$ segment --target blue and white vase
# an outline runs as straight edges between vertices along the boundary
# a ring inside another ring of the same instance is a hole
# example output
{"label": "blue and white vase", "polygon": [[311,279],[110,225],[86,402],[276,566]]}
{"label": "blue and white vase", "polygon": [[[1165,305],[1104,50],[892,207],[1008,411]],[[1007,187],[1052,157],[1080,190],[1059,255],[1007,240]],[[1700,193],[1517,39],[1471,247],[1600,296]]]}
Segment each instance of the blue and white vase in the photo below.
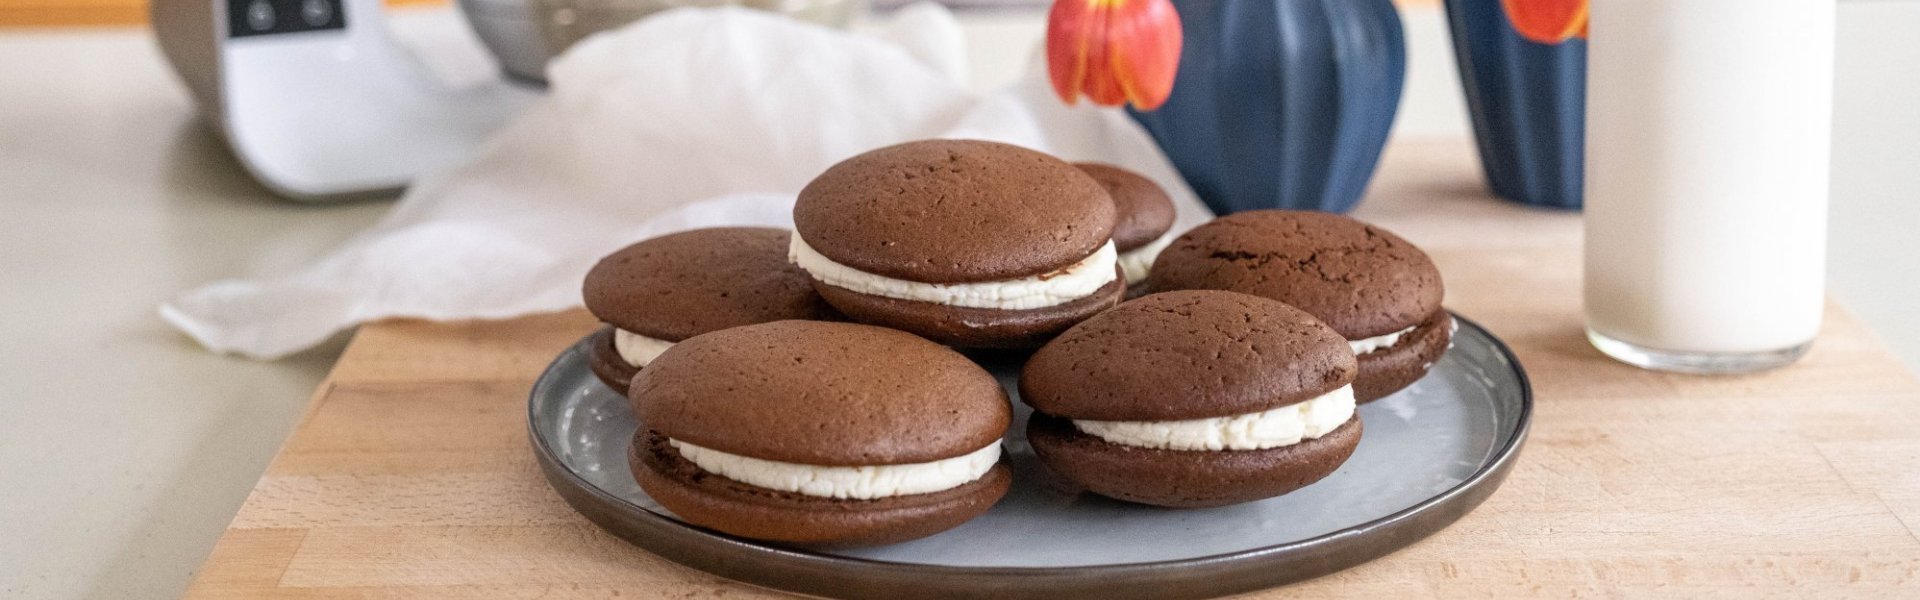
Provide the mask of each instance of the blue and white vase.
{"label": "blue and white vase", "polygon": [[1345,213],[1359,201],[1375,169],[1397,109],[1405,76],[1405,48],[1401,22],[1391,0],[1173,0],[1182,20],[1185,43],[1175,84],[1167,104],[1152,112],[1133,112],[1203,200],[1218,214],[1265,208],[1309,209]]}

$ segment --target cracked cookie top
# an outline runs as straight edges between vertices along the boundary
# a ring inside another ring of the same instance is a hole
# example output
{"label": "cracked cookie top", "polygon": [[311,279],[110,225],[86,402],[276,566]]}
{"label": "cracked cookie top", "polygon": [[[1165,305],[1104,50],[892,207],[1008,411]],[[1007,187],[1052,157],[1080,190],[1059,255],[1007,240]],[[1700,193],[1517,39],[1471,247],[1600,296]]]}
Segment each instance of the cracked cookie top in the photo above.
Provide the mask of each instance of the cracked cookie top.
{"label": "cracked cookie top", "polygon": [[1246,414],[1306,401],[1351,383],[1357,372],[1356,360],[1344,338],[1311,315],[1278,301],[1232,292],[1201,290],[1153,294],[1125,303],[1076,325],[1035,353],[1024,367],[1019,385],[1022,399],[1038,411],[1066,418],[1117,421],[1172,421]]}
{"label": "cracked cookie top", "polygon": [[1319,212],[1266,210],[1242,212],[1222,217],[1185,233],[1162,252],[1153,266],[1146,284],[1151,291],[1210,289],[1235,291],[1282,301],[1312,314],[1350,340],[1389,334],[1417,325],[1441,309],[1444,288],[1437,268],[1422,250],[1388,231],[1345,216]]}
{"label": "cracked cookie top", "polygon": [[1088,258],[1110,241],[1115,225],[1115,207],[1100,184],[1080,170],[1054,156],[1008,144],[968,140],[922,140],[878,149],[838,162],[800,191],[793,212],[796,231],[814,250],[834,262],[883,277],[930,283],[962,283],[1007,280],[1052,273]]}

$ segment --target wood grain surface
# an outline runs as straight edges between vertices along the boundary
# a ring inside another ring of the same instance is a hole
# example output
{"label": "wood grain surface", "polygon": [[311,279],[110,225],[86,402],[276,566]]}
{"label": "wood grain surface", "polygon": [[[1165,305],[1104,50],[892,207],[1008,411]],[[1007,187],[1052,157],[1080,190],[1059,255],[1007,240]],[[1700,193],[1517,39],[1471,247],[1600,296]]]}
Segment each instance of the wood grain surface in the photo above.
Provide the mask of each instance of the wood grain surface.
{"label": "wood grain surface", "polygon": [[[1531,439],[1505,486],[1480,508],[1443,532],[1388,557],[1336,574],[1249,597],[1917,597],[1920,586],[1920,386],[1859,323],[1835,306],[1813,351],[1799,365],[1760,375],[1711,378],[1645,372],[1610,361],[1588,347],[1581,334],[1578,214],[1518,207],[1485,196],[1465,141],[1394,145],[1358,216],[1383,224],[1429,249],[1445,274],[1449,307],[1483,324],[1513,347],[1533,379],[1538,404]],[[255,488],[190,588],[195,598],[364,597],[681,597],[694,598],[778,596],[669,563],[601,532],[569,509],[547,488],[526,445],[524,409],[530,383],[558,352],[596,325],[585,313],[572,312],[506,321],[449,324],[401,321],[364,326],[314,398],[311,410]]]}

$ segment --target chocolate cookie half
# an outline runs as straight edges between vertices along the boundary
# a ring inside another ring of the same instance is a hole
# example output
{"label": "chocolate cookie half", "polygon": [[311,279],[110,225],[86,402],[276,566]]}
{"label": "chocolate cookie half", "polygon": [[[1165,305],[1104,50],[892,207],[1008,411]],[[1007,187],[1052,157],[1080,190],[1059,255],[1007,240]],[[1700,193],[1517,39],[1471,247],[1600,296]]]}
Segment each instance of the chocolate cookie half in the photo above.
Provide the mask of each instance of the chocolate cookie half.
{"label": "chocolate cookie half", "polygon": [[850,323],[786,321],[733,328],[691,338],[666,351],[635,377],[630,393],[642,425],[629,456],[637,483],[656,501],[690,523],[747,538],[806,545],[867,545],[897,542],[938,533],[983,513],[1009,490],[1011,476],[999,443],[1012,418],[1005,392],[989,373],[952,350],[904,332]]}
{"label": "chocolate cookie half", "polygon": [[597,262],[584,279],[583,294],[587,309],[608,325],[593,335],[591,369],[606,384],[624,394],[633,375],[674,343],[704,333],[742,325],[790,319],[835,320],[841,317],[813,290],[809,277],[785,259],[791,233],[780,229],[739,227],[698,229],[652,238],[623,248]]}
{"label": "chocolate cookie half", "polygon": [[1009,145],[982,141],[932,140],[896,145],[856,156],[831,167],[802,190],[794,208],[796,231],[790,251],[791,260],[807,272],[830,303],[853,319],[908,331],[945,344],[968,347],[1031,348],[1086,317],[1115,304],[1125,292],[1112,239],[1115,209],[1101,185],[1078,169],[1049,155]]}
{"label": "chocolate cookie half", "polygon": [[1148,295],[1081,322],[1036,352],[1023,370],[1019,385],[1022,399],[1036,410],[1026,432],[1035,453],[1056,473],[1102,495],[1135,502],[1172,507],[1211,507],[1283,495],[1332,474],[1354,451],[1362,433],[1353,398],[1355,360],[1341,336],[1307,313],[1270,299],[1223,291],[1185,291]]}
{"label": "chocolate cookie half", "polygon": [[1156,257],[1174,238],[1170,231],[1176,219],[1176,210],[1168,194],[1157,183],[1132,171],[1101,163],[1074,163],[1077,167],[1095,179],[1108,193],[1116,208],[1116,222],[1113,239],[1130,293],[1144,292],[1142,284]]}
{"label": "chocolate cookie half", "polygon": [[1347,338],[1360,366],[1354,392],[1361,403],[1387,396],[1417,381],[1444,353],[1450,342],[1453,321],[1441,305],[1444,293],[1441,276],[1430,258],[1413,244],[1385,230],[1348,217],[1320,212],[1268,210],[1237,213],[1206,223],[1178,237],[1156,260],[1146,286],[1152,291],[1209,289],[1237,291],[1283,301],[1315,316]]}

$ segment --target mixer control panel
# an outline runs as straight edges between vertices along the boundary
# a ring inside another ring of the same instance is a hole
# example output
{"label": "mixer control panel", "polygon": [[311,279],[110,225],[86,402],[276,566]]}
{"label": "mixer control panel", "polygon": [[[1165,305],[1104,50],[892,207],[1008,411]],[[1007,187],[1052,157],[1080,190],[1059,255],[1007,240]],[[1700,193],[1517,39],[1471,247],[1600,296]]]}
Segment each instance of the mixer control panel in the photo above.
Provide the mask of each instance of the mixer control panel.
{"label": "mixer control panel", "polygon": [[324,30],[339,30],[345,27],[345,0],[228,0],[228,34],[231,38]]}

